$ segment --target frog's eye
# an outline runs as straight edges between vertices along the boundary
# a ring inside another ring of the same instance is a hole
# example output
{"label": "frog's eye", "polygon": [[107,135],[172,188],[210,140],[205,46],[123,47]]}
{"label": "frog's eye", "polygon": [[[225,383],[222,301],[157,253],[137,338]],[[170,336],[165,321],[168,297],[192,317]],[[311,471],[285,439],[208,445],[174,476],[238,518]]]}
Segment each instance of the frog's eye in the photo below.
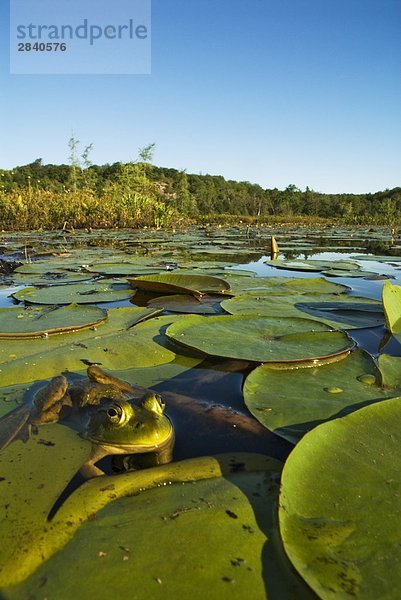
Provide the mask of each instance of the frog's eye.
{"label": "frog's eye", "polygon": [[155,399],[159,408],[160,412],[163,412],[165,408],[165,403],[162,398],[159,394],[156,394],[155,397]]}
{"label": "frog's eye", "polygon": [[119,424],[121,421],[123,417],[123,411],[120,405],[114,404],[116,405],[111,406],[106,412],[108,418],[111,423]]}
{"label": "frog's eye", "polygon": [[142,407],[153,414],[155,416],[162,416],[165,408],[165,404],[161,396],[154,392],[149,392],[142,401]]}

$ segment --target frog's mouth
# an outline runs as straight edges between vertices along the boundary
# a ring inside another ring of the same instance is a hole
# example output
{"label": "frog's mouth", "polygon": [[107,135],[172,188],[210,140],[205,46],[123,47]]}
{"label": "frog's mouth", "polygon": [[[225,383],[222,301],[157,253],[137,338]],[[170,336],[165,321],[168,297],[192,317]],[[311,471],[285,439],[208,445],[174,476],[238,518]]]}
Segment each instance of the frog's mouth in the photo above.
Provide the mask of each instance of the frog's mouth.
{"label": "frog's mouth", "polygon": [[170,423],[170,430],[169,435],[159,442],[157,440],[147,443],[146,442],[140,443],[121,443],[114,441],[107,442],[102,439],[98,438],[89,431],[82,434],[83,438],[91,442],[99,448],[104,450],[108,454],[133,454],[150,452],[154,450],[161,450],[166,446],[170,445],[175,434],[171,421],[168,419]]}

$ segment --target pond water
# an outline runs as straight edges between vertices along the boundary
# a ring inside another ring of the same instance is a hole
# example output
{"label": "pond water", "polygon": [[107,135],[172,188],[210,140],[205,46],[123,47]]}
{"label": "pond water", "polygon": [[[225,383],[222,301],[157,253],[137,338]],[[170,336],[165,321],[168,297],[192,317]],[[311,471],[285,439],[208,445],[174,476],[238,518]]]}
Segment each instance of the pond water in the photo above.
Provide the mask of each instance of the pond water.
{"label": "pond water", "polygon": [[[40,281],[35,273],[4,275],[0,291],[0,308],[15,306],[19,304],[11,295],[32,284],[43,285],[64,282],[56,277],[65,262],[66,269],[77,268],[81,265],[114,262],[140,261],[141,265],[156,266],[162,269],[167,265],[200,270],[214,267],[221,272],[228,268],[243,271],[252,271],[256,277],[283,277],[314,278],[321,273],[273,268],[269,264],[270,235],[274,233],[282,251],[278,258],[335,262],[354,259],[364,253],[370,260],[358,260],[361,270],[389,276],[396,282],[401,279],[400,262],[381,262],[372,260],[371,248],[393,253],[397,251],[397,245],[391,247],[391,237],[388,231],[380,229],[374,231],[345,229],[301,230],[294,228],[271,229],[253,228],[206,228],[175,232],[146,231],[134,232],[127,231],[109,232],[45,233],[3,234],[1,258],[32,266],[45,263],[46,268],[41,270]],[[254,367],[248,363],[236,365],[237,371],[233,374],[231,362],[220,359],[207,359],[195,368],[155,386],[157,390],[166,395],[176,395],[176,402],[171,398],[168,408],[178,432],[175,453],[176,459],[232,450],[263,451],[283,459],[291,447],[283,440],[262,429],[258,434],[245,432],[226,423],[224,417],[212,417],[203,407],[192,416],[178,400],[180,396],[195,399],[201,403],[217,404],[248,414],[242,398],[243,377]],[[349,287],[349,295],[360,296],[380,300],[384,280],[368,280],[361,277],[326,277]],[[385,328],[368,328],[355,330],[352,335],[359,345],[376,355]],[[120,301],[96,303],[105,309],[131,305],[129,299]],[[385,350],[397,354],[400,348],[397,341]],[[99,278],[96,273],[87,273],[88,281]]]}
{"label": "pond water", "polygon": [[[401,278],[401,247],[397,238],[386,229],[342,228],[327,227],[320,230],[291,227],[238,227],[224,228],[205,227],[173,232],[144,230],[140,231],[3,233],[0,242],[0,267],[5,272],[7,263],[15,262],[14,268],[0,276],[0,307],[6,319],[8,309],[19,308],[21,321],[30,310],[48,306],[51,313],[56,307],[77,303],[81,306],[94,306],[109,311],[109,325],[115,317],[114,309],[157,307],[158,297],[165,297],[172,291],[135,291],[127,282],[127,278],[157,273],[207,276],[225,280],[232,286],[225,298],[257,295],[268,296],[272,307],[279,292],[272,288],[270,298],[267,278],[278,283],[294,278],[343,285],[341,299],[359,297],[362,303],[354,314],[361,324],[348,328],[346,324],[353,306],[328,308],[322,317],[330,321],[333,314],[356,345],[377,358],[383,351],[390,356],[401,356],[401,347],[397,338],[389,336],[383,319],[377,323],[369,319],[365,328],[363,317],[381,312],[381,304],[375,303],[364,309],[363,299],[381,301],[383,285],[388,280],[397,285]],[[0,401],[3,415],[15,406],[27,401],[26,390],[61,373],[84,378],[86,365],[94,364],[133,383],[156,390],[165,400],[167,413],[173,422],[176,434],[174,461],[229,452],[255,452],[285,461],[293,447],[289,436],[275,434],[257,420],[244,404],[243,387],[245,378],[262,362],[237,351],[234,336],[231,351],[215,355],[199,350],[203,340],[182,347],[177,336],[166,337],[167,321],[158,331],[151,331],[147,343],[160,345],[156,352],[170,352],[175,365],[170,371],[163,369],[172,359],[161,359],[152,365],[148,356],[141,363],[143,340],[136,356],[132,346],[133,368],[124,354],[121,364],[110,355],[120,352],[118,335],[101,340],[104,361],[93,356],[87,341],[76,333],[64,333],[58,336],[69,340],[66,345],[54,346],[54,354],[48,352],[49,339],[57,337],[44,333],[40,341],[3,339],[0,369]],[[178,310],[168,303],[160,319],[191,319],[191,304],[185,305]],[[219,304],[222,298],[212,291],[210,305],[215,313],[203,315],[205,319],[228,314]],[[308,302],[329,302],[328,292],[311,294],[302,288]],[[281,252],[272,263],[270,254],[271,234],[276,237]],[[107,456],[99,464],[108,475],[113,472],[114,460]],[[117,294],[115,302],[99,296],[99,286],[107,286],[107,294]],[[63,500],[83,481],[76,477]],[[70,357],[79,345],[82,356],[76,362]],[[133,332],[145,330],[143,323],[132,328]],[[271,315],[279,321],[281,317],[279,308]],[[96,334],[101,334],[103,325],[98,324]],[[62,296],[55,294],[61,284]],[[182,368],[181,362],[190,361]]]}

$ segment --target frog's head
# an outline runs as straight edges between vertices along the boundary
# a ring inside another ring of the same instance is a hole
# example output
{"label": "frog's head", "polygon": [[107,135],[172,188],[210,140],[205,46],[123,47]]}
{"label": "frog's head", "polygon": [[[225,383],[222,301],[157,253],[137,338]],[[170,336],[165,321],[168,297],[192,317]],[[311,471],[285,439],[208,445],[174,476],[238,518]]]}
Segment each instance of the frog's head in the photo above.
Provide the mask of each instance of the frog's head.
{"label": "frog's head", "polygon": [[166,442],[174,435],[171,421],[163,413],[165,405],[160,396],[153,392],[147,392],[140,405],[122,399],[102,403],[90,416],[85,437],[94,443],[106,448],[112,453],[132,453],[151,452]]}

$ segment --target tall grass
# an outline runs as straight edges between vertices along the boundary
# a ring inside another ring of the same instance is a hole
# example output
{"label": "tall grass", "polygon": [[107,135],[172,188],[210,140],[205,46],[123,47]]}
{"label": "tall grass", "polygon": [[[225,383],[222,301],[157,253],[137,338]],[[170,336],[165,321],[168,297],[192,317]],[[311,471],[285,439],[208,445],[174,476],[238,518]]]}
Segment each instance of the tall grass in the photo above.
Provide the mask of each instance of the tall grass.
{"label": "tall grass", "polygon": [[18,190],[10,194],[0,190],[0,228],[4,230],[12,230],[77,228],[134,228],[146,226],[160,228],[184,224],[188,221],[175,209],[156,197],[139,193],[127,194],[121,194],[116,190],[108,190],[100,197],[90,190],[67,191],[60,193],[56,193],[44,190],[31,190]]}

